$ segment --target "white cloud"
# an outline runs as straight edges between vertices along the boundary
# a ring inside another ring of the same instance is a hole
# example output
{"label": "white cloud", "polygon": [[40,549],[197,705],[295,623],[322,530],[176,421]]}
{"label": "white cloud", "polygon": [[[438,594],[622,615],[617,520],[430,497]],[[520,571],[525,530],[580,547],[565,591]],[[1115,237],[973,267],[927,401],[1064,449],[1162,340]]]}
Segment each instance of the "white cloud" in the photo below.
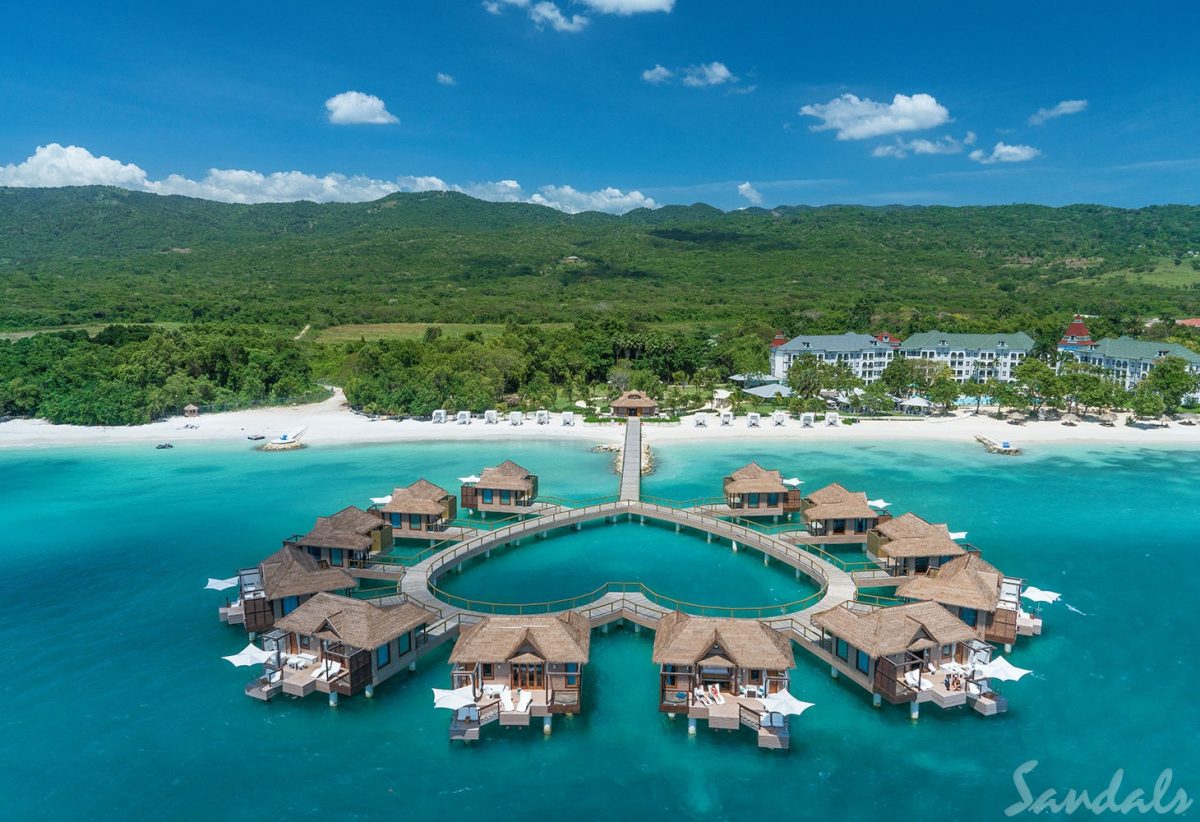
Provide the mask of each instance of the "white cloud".
{"label": "white cloud", "polygon": [[1061,101],[1051,108],[1041,108],[1029,118],[1029,124],[1034,125],[1040,125],[1052,119],[1085,111],[1088,106],[1088,101],[1084,98],[1074,100],[1065,100]]}
{"label": "white cloud", "polygon": [[528,197],[519,183],[510,179],[459,185],[448,183],[435,176],[402,176],[391,179],[378,179],[360,175],[329,174],[321,176],[295,171],[264,173],[252,170],[210,169],[200,180],[174,174],[155,181],[139,166],[92,154],[85,148],[54,143],[40,147],[22,163],[0,166],[0,186],[25,187],[53,187],[87,185],[106,185],[164,195],[180,195],[231,203],[291,202],[299,200],[322,202],[358,202],[374,200],[395,192],[456,191],[489,201],[539,203],[570,213],[591,209],[619,214],[637,207],[657,208],[655,201],[638,191],[623,192],[612,187],[590,192],[576,190],[570,186],[544,186]]}
{"label": "white cloud", "polygon": [[645,70],[640,74],[643,81],[653,84],[660,84],[674,76],[674,72],[660,64],[656,64],[653,68]]}
{"label": "white cloud", "polygon": [[991,152],[986,152],[980,148],[970,153],[970,159],[983,164],[1022,162],[1031,160],[1041,155],[1040,150],[1029,145],[1009,145],[1002,141],[996,143]]}
{"label": "white cloud", "polygon": [[387,110],[383,100],[376,96],[356,91],[346,91],[330,98],[325,101],[329,122],[340,125],[359,124],[390,124],[399,123],[398,119]]}
{"label": "white cloud", "polygon": [[893,144],[885,144],[877,146],[872,150],[872,157],[889,157],[899,159],[907,157],[909,153],[920,155],[936,155],[957,154],[962,152],[965,146],[973,145],[977,139],[974,132],[968,131],[964,138],[960,140],[948,135],[936,140],[932,140],[924,138],[915,138],[909,141],[898,137]]}
{"label": "white cloud", "polygon": [[595,11],[601,13],[623,15],[629,15],[646,12],[671,12],[676,0],[580,0],[586,5]]}
{"label": "white cloud", "polygon": [[548,25],[558,32],[575,33],[582,31],[590,21],[586,16],[575,14],[568,16],[563,14],[556,4],[548,1],[534,3],[529,10],[529,15],[532,21],[539,26]]}
{"label": "white cloud", "polygon": [[748,181],[737,185],[737,191],[740,196],[749,202],[754,205],[761,205],[763,201],[761,193],[755,189],[753,185]]}
{"label": "white cloud", "polygon": [[826,103],[805,105],[799,110],[802,115],[814,117],[822,121],[819,125],[812,126],[812,131],[836,130],[838,140],[865,139],[890,134],[928,129],[942,125],[950,120],[949,111],[929,94],[920,93],[912,95],[896,94],[890,104],[878,102],[851,94],[845,94]]}
{"label": "white cloud", "polygon": [[568,185],[562,186],[547,185],[542,187],[530,198],[530,202],[552,207],[568,213],[577,213],[583,211],[599,211],[613,213],[623,213],[636,208],[657,208],[657,202],[636,190],[624,192],[616,188],[610,187],[591,192],[579,191]]}
{"label": "white cloud", "polygon": [[714,61],[709,63],[690,66],[683,70],[683,84],[690,87],[705,87],[719,85],[729,82],[736,82],[737,78],[724,64],[718,61]]}
{"label": "white cloud", "polygon": [[436,82],[442,85],[451,86],[458,84],[457,83],[456,79],[450,74],[442,72],[438,72],[436,75]]}

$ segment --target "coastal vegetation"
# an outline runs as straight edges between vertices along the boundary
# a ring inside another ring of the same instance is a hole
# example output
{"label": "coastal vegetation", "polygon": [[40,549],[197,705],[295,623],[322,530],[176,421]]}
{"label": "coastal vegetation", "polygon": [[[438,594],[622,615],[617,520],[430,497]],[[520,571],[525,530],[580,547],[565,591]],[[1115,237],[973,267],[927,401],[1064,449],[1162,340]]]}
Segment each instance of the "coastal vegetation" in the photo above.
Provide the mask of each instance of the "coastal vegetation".
{"label": "coastal vegetation", "polygon": [[[452,193],[396,194],[372,203],[233,205],[86,186],[62,189],[0,189],[0,330],[0,414],[86,424],[134,424],[177,412],[188,402],[213,409],[320,397],[323,383],[343,386],[352,405],[370,413],[424,415],[437,408],[568,407],[629,387],[648,391],[674,410],[697,407],[731,374],[767,371],[768,342],[777,329],[787,334],[886,331],[903,336],[935,326],[947,332],[1027,331],[1036,341],[1035,355],[1049,362],[1067,317],[1085,310],[1096,337],[1125,334],[1172,341],[1200,350],[1200,333],[1171,319],[1200,313],[1200,208],[1177,206],[1127,210],[1100,207],[876,208],[855,207],[752,209],[727,213],[705,206],[572,215],[529,204],[487,203]],[[1175,408],[1178,387],[1156,381],[1133,395],[1100,397],[1086,375],[1033,373],[1019,390],[1002,385],[960,387],[947,376],[898,362],[881,383],[855,395],[862,412],[887,412],[896,394],[917,391],[944,407],[973,390],[1015,408],[1075,402],[1095,407]],[[857,386],[844,370],[793,367],[791,408],[819,407],[821,389],[849,391]],[[739,408],[754,401],[734,394]]]}

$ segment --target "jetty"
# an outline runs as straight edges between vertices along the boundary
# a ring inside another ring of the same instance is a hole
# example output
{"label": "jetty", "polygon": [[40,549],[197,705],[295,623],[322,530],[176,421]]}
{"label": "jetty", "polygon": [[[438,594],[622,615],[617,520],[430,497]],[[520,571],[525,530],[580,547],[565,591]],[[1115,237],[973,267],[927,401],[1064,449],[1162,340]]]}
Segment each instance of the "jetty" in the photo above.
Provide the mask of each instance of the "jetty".
{"label": "jetty", "polygon": [[[1041,634],[1041,616],[1020,610],[1021,580],[1003,575],[945,528],[909,514],[894,518],[864,494],[833,484],[801,496],[793,480],[753,463],[725,478],[719,504],[642,498],[642,419],[628,416],[617,494],[594,502],[539,501],[537,475],[511,461],[462,479],[462,500],[481,515],[488,509],[513,515],[489,528],[458,525],[453,494],[424,480],[397,489],[368,512],[351,507],[319,520],[310,534],[289,538],[283,551],[238,574],[239,599],[221,610],[222,620],[262,634],[264,673],[245,688],[254,699],[326,693],[334,706],[340,696],[373,695],[375,686],[402,670],[414,670],[419,657],[453,639],[453,690],[439,692],[437,707],[455,709],[450,738],[474,741],[484,725],[527,725],[538,716],[549,734],[554,715],[581,711],[581,669],[587,661],[587,635],[615,624],[656,632],[656,658],[660,663],[660,711],[686,715],[692,734],[699,720],[719,729],[751,728],[762,748],[789,748],[786,715],[807,706],[787,694],[789,659],[771,650],[796,647],[871,695],[873,703],[908,704],[912,719],[927,702],[945,708],[966,705],[987,716],[1007,709],[984,675],[995,641],[1009,649],[1017,636]],[[464,572],[468,563],[554,533],[636,520],[703,534],[705,541],[761,555],[763,564],[779,563],[814,581],[817,591],[796,601],[757,607],[702,606],[659,593],[640,581],[614,580],[574,596],[543,602],[488,602],[460,596],[440,588],[442,576]],[[432,543],[409,557],[392,555],[390,546],[419,535]],[[859,560],[825,548],[862,544]],[[696,646],[679,631],[717,636]],[[801,517],[804,530],[765,521]],[[895,588],[894,597],[859,589]]]}
{"label": "jetty", "polygon": [[1006,455],[1020,455],[1022,452],[1020,448],[1013,446],[1007,441],[997,442],[983,435],[976,435],[975,440],[981,444],[988,453]]}

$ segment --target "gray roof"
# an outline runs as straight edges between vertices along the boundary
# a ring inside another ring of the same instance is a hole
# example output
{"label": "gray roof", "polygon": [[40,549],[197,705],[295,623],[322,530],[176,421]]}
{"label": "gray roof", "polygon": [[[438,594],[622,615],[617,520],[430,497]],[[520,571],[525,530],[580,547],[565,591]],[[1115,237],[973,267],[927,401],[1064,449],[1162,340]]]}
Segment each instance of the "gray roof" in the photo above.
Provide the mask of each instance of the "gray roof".
{"label": "gray roof", "polygon": [[848,352],[875,349],[890,350],[890,344],[878,342],[872,335],[849,332],[841,335],[803,335],[793,338],[775,350],[793,354],[821,352]]}
{"label": "gray roof", "polygon": [[1094,348],[1083,349],[1085,352],[1092,351],[1108,358],[1148,361],[1156,361],[1165,356],[1181,357],[1193,365],[1200,365],[1200,355],[1184,346],[1173,343],[1134,339],[1127,336],[1122,336],[1116,339],[1106,338],[1097,342]]}
{"label": "gray roof", "polygon": [[792,396],[792,391],[787,385],[781,384],[768,384],[750,388],[742,389],[744,393],[765,399],[771,399],[778,395],[784,398],[788,398]]}
{"label": "gray roof", "polygon": [[1028,352],[1034,347],[1034,340],[1023,332],[988,334],[970,334],[948,333],[935,330],[912,335],[900,345],[900,350],[904,352],[920,351],[924,349],[946,348],[970,350],[985,350],[999,348],[1002,342],[1008,350]]}

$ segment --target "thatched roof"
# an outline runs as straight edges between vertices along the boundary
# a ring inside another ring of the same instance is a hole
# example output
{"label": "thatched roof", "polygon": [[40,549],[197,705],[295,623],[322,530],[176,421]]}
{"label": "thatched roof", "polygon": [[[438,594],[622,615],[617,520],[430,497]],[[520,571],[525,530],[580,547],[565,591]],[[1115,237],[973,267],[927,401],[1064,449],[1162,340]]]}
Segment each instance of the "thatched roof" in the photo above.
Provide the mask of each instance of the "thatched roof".
{"label": "thatched roof", "polygon": [[263,588],[267,599],[274,600],[290,596],[299,596],[320,592],[353,588],[357,581],[343,570],[336,568],[321,568],[316,560],[305,551],[293,546],[286,546],[264,559],[259,565]]}
{"label": "thatched roof", "polygon": [[534,483],[531,473],[521,466],[510,460],[506,460],[498,466],[485,468],[480,475],[480,479],[475,483],[475,487],[482,489],[488,489],[522,491],[531,491]]}
{"label": "thatched roof", "polygon": [[490,616],[463,629],[450,655],[451,663],[465,663],[546,662],[586,664],[588,660],[591,628],[587,618],[574,610],[558,615]]}
{"label": "thatched roof", "polygon": [[297,545],[324,548],[339,548],[347,550],[366,550],[372,547],[371,534],[386,526],[383,520],[355,506],[350,506],[328,517],[318,517],[312,530],[295,541]]}
{"label": "thatched roof", "polygon": [[[709,664],[706,660],[715,656],[729,660],[737,667],[781,670],[796,667],[791,642],[762,621],[743,619],[698,617],[680,612],[674,612],[661,618],[657,626],[651,659],[658,664],[685,665],[689,666]],[[715,665],[727,665],[715,661]]]}
{"label": "thatched roof", "polygon": [[421,479],[406,488],[397,488],[393,491],[391,500],[380,509],[387,513],[412,513],[438,515],[444,512],[443,500],[448,496],[448,491],[423,479]]}
{"label": "thatched roof", "polygon": [[654,409],[658,407],[658,403],[643,392],[635,391],[625,391],[618,399],[613,401],[611,405],[612,409]]}
{"label": "thatched roof", "polygon": [[1024,422],[1027,418],[1028,415],[1024,412],[1013,410],[1008,413],[1007,418],[1010,422]]}
{"label": "thatched roof", "polygon": [[1075,425],[1080,422],[1080,418],[1075,413],[1068,412],[1062,416],[1061,421],[1063,425]]}
{"label": "thatched roof", "polygon": [[950,537],[946,524],[931,524],[912,512],[878,523],[874,530],[888,540],[880,545],[879,552],[886,556],[898,558],[956,556],[962,555],[966,551]]}
{"label": "thatched roof", "polygon": [[767,470],[754,461],[735,471],[729,476],[725,478],[724,491],[726,495],[742,495],[752,493],[786,493],[788,489],[782,482],[781,472],[777,470]]}
{"label": "thatched roof", "polygon": [[428,623],[437,618],[435,614],[411,603],[389,606],[381,606],[367,601],[321,593],[303,603],[292,612],[275,623],[276,627],[289,632],[340,642],[358,649],[372,649],[380,646],[424,623]]}
{"label": "thatched roof", "polygon": [[183,410],[191,412],[192,411],[197,411],[200,409],[194,404],[190,403],[185,406]]}
{"label": "thatched roof", "polygon": [[923,600],[984,611],[994,611],[998,605],[1000,585],[1003,575],[993,566],[981,559],[978,554],[969,553],[950,561],[938,568],[930,570],[926,575],[916,577],[898,586],[895,595],[906,599]]}
{"label": "thatched roof", "polygon": [[877,518],[877,513],[867,503],[866,493],[860,492],[851,492],[836,482],[811,493],[805,497],[806,504],[803,514],[804,519],[810,521],[840,519]]}
{"label": "thatched roof", "polygon": [[921,602],[900,606],[879,608],[867,612],[854,610],[843,604],[813,615],[812,620],[814,625],[842,639],[874,658],[911,651],[917,653],[927,648],[976,638],[975,631],[940,605],[932,602]]}

